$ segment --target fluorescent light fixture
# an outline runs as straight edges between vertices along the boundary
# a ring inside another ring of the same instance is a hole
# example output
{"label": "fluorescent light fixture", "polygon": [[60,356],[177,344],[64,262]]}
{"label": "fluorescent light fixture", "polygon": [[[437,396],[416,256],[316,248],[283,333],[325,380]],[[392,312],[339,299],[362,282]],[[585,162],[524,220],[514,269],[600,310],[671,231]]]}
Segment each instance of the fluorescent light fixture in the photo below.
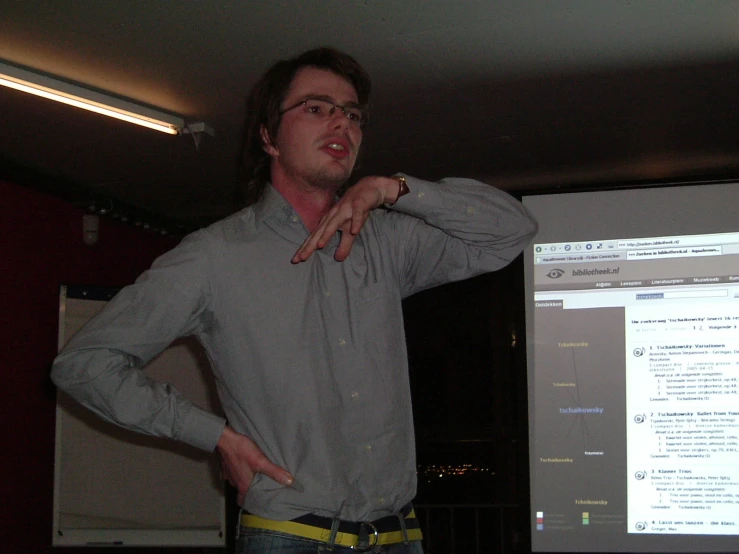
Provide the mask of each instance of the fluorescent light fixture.
{"label": "fluorescent light fixture", "polygon": [[182,132],[186,124],[182,118],[78,86],[2,63],[0,63],[0,84],[14,89],[132,123],[170,134],[176,135]]}

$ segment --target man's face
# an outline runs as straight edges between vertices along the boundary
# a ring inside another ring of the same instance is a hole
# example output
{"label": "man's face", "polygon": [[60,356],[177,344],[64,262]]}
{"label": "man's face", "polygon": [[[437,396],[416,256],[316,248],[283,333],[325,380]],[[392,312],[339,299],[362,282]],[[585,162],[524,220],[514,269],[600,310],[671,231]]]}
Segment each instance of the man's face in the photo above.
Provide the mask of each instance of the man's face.
{"label": "man's face", "polygon": [[[272,158],[271,172],[273,182],[280,180],[299,186],[336,190],[348,180],[354,166],[362,138],[362,131],[359,125],[353,122],[337,107],[330,116],[318,114],[305,105],[284,112],[276,137],[265,137],[265,149]],[[326,98],[335,104],[355,106],[358,101],[355,89],[347,80],[329,71],[312,67],[304,67],[298,71],[289,88],[281,108],[285,110],[309,98]]]}

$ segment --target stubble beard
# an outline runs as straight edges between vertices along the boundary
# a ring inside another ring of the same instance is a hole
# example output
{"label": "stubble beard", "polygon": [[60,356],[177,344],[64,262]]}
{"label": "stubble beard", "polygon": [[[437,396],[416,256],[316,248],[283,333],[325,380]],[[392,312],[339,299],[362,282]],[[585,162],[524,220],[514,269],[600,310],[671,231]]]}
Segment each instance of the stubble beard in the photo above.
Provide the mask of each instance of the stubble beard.
{"label": "stubble beard", "polygon": [[312,186],[319,189],[327,189],[335,191],[342,187],[348,180],[351,172],[344,169],[340,170],[329,168],[319,168],[306,177],[306,181]]}
{"label": "stubble beard", "polygon": [[301,185],[313,190],[330,191],[334,193],[347,183],[353,171],[354,163],[352,162],[350,166],[335,162],[327,163],[321,161],[305,164],[290,163],[293,160],[285,160],[280,164],[282,172],[289,180],[301,187]]}
{"label": "stubble beard", "polygon": [[341,188],[349,179],[353,169],[342,164],[331,163],[329,164],[314,164],[301,167],[297,166],[285,167],[287,175],[296,183],[302,182],[310,188],[316,190],[327,190],[335,192]]}

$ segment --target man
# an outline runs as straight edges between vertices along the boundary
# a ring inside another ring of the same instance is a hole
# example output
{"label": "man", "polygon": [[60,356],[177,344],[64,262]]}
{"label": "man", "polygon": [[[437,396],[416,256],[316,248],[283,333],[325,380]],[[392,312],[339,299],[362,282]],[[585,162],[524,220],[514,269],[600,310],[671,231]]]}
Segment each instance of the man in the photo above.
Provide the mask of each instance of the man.
{"label": "man", "polygon": [[[421,551],[418,523],[410,505],[416,489],[415,450],[401,304],[402,298],[429,287],[498,269],[512,260],[535,234],[536,224],[517,201],[490,186],[461,178],[432,183],[405,176],[363,178],[337,198],[352,172],[361,145],[370,85],[368,76],[352,57],[331,49],[317,49],[273,66],[253,89],[248,100],[244,153],[254,205],[186,238],[120,294],[74,338],[55,361],[53,381],[106,419],[139,431],[177,439],[206,450],[218,449],[225,473],[239,493],[246,553],[368,550],[397,553]],[[149,380],[139,369],[178,336],[196,334],[211,360],[227,422],[189,403],[169,386]]]}

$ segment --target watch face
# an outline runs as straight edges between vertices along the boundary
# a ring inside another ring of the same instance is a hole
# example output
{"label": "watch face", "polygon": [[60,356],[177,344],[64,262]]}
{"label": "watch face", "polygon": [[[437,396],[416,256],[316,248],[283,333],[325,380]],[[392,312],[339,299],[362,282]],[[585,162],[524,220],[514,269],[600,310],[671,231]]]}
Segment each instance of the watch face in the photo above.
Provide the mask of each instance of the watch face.
{"label": "watch face", "polygon": [[404,176],[399,176],[395,178],[397,178],[399,183],[399,189],[398,198],[399,198],[406,194],[410,192],[408,185]]}

